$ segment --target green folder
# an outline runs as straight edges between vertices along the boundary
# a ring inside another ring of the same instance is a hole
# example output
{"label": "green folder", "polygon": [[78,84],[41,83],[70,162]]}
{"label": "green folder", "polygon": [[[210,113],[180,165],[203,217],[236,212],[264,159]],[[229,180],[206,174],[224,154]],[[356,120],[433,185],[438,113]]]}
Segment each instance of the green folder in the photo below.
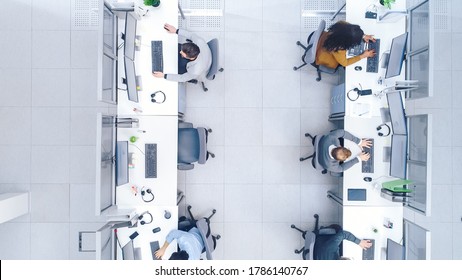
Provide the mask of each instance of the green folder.
{"label": "green folder", "polygon": [[405,188],[404,189],[404,185],[407,185],[413,182],[411,180],[397,179],[399,180],[395,180],[382,183],[382,188],[384,188],[393,192],[402,192],[409,193],[413,191],[413,190]]}

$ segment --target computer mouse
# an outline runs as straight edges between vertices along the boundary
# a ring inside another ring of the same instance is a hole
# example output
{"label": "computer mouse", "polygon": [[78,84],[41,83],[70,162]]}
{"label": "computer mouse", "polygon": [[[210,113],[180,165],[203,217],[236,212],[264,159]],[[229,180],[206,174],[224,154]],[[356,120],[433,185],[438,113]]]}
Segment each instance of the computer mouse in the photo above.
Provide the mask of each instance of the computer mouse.
{"label": "computer mouse", "polygon": [[365,180],[363,181],[370,182],[372,181],[372,178],[370,177],[364,177],[363,179]]}
{"label": "computer mouse", "polygon": [[362,67],[360,66],[356,66],[353,68],[357,71],[361,71],[362,69]]}
{"label": "computer mouse", "polygon": [[161,230],[161,228],[159,227],[157,227],[153,229],[152,232],[155,233],[162,231]]}

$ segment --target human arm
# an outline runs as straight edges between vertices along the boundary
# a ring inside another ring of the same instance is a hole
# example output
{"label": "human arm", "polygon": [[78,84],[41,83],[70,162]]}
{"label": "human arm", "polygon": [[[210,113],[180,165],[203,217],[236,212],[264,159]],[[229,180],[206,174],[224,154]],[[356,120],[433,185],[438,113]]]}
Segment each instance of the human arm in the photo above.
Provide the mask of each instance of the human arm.
{"label": "human arm", "polygon": [[328,168],[326,168],[328,171],[340,173],[350,168],[354,165],[359,162],[359,161],[358,157],[354,158],[354,159],[344,162],[341,165],[337,160],[333,160]]}
{"label": "human arm", "polygon": [[161,259],[164,254],[165,254],[165,250],[166,250],[170,243],[166,240],[161,248],[155,252],[155,255],[157,259]]}
{"label": "human arm", "polygon": [[363,40],[367,43],[370,41],[374,42],[377,40],[372,36],[374,35],[365,35],[367,34],[363,35]]}
{"label": "human arm", "polygon": [[361,240],[358,244],[361,248],[365,250],[371,247],[372,246],[372,242],[369,240],[363,240],[365,239]]}
{"label": "human arm", "polygon": [[338,129],[331,131],[329,134],[334,137],[337,138],[343,138],[351,141],[358,144],[358,146],[361,142],[361,139],[353,135],[347,131],[343,129]]}
{"label": "human arm", "polygon": [[335,60],[341,65],[345,67],[355,63],[361,60],[363,57],[360,55],[349,58],[347,58],[346,54],[346,50],[341,50],[337,51],[331,52]]}
{"label": "human arm", "polygon": [[190,72],[187,72],[183,74],[165,74],[162,72],[153,72],[152,75],[157,78],[164,78],[171,81],[182,82],[187,82],[191,80],[197,79],[200,76]]}

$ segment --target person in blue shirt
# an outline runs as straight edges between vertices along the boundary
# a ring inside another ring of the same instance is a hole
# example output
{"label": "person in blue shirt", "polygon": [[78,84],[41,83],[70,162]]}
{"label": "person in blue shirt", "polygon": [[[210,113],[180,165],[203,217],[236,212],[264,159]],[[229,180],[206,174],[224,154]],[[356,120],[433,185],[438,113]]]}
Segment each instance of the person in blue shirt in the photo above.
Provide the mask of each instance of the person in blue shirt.
{"label": "person in blue shirt", "polygon": [[195,260],[199,260],[202,252],[205,246],[200,233],[196,227],[192,227],[189,231],[174,230],[170,231],[166,238],[166,240],[162,247],[157,251],[155,253],[156,258],[161,259],[170,243],[176,240],[179,247],[181,251],[173,253],[170,259]]}

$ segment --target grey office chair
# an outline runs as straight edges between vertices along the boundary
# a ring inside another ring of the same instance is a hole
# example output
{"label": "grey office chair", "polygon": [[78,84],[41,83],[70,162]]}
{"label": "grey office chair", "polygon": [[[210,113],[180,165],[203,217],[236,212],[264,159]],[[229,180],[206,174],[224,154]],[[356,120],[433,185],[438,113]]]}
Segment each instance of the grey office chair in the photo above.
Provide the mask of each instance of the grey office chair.
{"label": "grey office chair", "polygon": [[192,124],[187,122],[180,121],[178,127],[178,151],[177,166],[179,170],[190,170],[194,168],[194,163],[205,164],[210,155],[213,159],[215,155],[207,150],[208,134],[212,132],[212,130],[201,127],[194,128]]}
{"label": "grey office chair", "polygon": [[318,135],[313,137],[310,133],[305,133],[305,137],[309,137],[311,140],[314,150],[312,154],[306,157],[300,157],[300,159],[299,159],[301,162],[311,158],[312,160],[311,162],[314,169],[319,170],[320,170],[322,174],[326,174],[329,172],[330,175],[336,177],[342,177],[344,173],[338,172],[327,171],[320,163],[319,160],[319,153],[317,153],[318,149],[319,143],[323,136],[318,136]]}
{"label": "grey office chair", "polygon": [[221,238],[220,234],[215,236],[211,233],[210,223],[210,219],[216,214],[216,209],[212,209],[212,213],[210,216],[199,219],[195,218],[191,211],[192,206],[188,205],[187,210],[190,218],[183,216],[179,218],[178,227],[179,230],[188,231],[195,226],[199,230],[205,246],[202,253],[206,252],[206,257],[209,261],[213,259],[212,254],[215,249],[217,244],[217,240]]}
{"label": "grey office chair", "polygon": [[305,50],[302,56],[302,60],[303,64],[293,67],[294,72],[295,71],[303,67],[309,63],[310,64],[317,69],[317,76],[316,81],[321,81],[321,72],[332,74],[336,73],[337,69],[330,68],[325,66],[316,64],[316,53],[318,46],[319,39],[325,29],[326,23],[324,20],[321,20],[317,30],[316,30],[309,35],[307,41],[307,46],[305,46],[299,41],[296,42],[297,45],[302,47]]}
{"label": "grey office chair", "polygon": [[[215,79],[215,75],[219,72],[223,72],[224,68],[219,67],[219,47],[218,38],[217,40],[216,38],[211,40],[207,43],[210,49],[212,56],[212,63],[210,68],[206,76],[207,80],[213,80]],[[204,92],[208,92],[208,89],[203,81],[201,81],[201,84]],[[197,84],[198,80],[192,80],[188,82],[190,82],[196,84]]]}
{"label": "grey office chair", "polygon": [[[304,246],[300,249],[293,251],[297,254],[302,253],[302,260],[315,260],[316,243],[320,244],[324,244],[327,240],[338,232],[342,229],[340,225],[334,224],[327,227],[323,227],[319,228],[319,214],[314,214],[315,222],[315,227],[313,231],[304,231],[292,224],[290,227],[302,233],[302,237],[305,241]],[[340,246],[340,251],[342,250],[342,246]]]}

